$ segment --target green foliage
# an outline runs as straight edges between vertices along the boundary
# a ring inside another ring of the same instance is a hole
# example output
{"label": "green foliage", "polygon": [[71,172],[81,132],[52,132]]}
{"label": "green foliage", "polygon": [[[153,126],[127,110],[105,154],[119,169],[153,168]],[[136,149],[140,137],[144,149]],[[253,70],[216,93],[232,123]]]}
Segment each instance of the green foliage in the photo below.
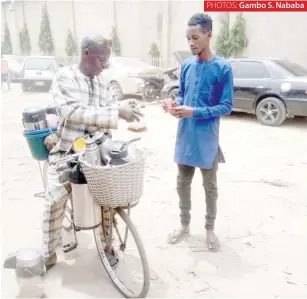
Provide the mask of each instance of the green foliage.
{"label": "green foliage", "polygon": [[246,36],[245,35],[245,21],[242,15],[238,15],[235,23],[232,28],[230,32],[230,40],[232,47],[232,51],[233,55],[236,55],[240,53],[243,49],[247,47],[247,45],[248,41]]}
{"label": "green foliage", "polygon": [[29,34],[26,23],[24,23],[24,27],[23,28],[20,32],[19,34],[20,42],[20,48],[23,55],[29,55],[31,52],[31,42]]}
{"label": "green foliage", "polygon": [[72,56],[77,54],[77,49],[75,41],[73,37],[70,29],[68,29],[67,37],[66,42],[66,46],[65,51],[67,55],[68,56]]}
{"label": "green foliage", "polygon": [[154,41],[150,46],[149,55],[153,58],[160,58],[160,52],[156,43]]}
{"label": "green foliage", "polygon": [[229,28],[227,22],[223,21],[221,30],[217,38],[216,43],[216,50],[217,54],[226,58],[228,58],[231,56],[232,52],[232,48],[230,43],[229,32]]}
{"label": "green foliage", "polygon": [[121,51],[120,42],[118,37],[117,32],[115,27],[112,27],[112,34],[111,32],[112,40],[112,49],[116,56],[120,56]]}
{"label": "green foliage", "polygon": [[54,49],[54,45],[50,27],[49,17],[48,14],[47,7],[45,4],[42,9],[42,21],[41,21],[39,37],[38,44],[40,51],[46,54],[50,55],[53,51]]}
{"label": "green foliage", "polygon": [[4,32],[4,36],[2,41],[1,44],[1,54],[12,54],[13,50],[12,49],[12,44],[11,40],[10,33],[8,26],[9,25],[5,22]]}
{"label": "green foliage", "polygon": [[235,23],[230,31],[227,22],[223,21],[221,30],[218,36],[216,43],[216,48],[217,54],[223,56],[227,58],[238,55],[243,49],[247,47],[247,38],[245,34],[245,21],[242,15],[238,15]]}

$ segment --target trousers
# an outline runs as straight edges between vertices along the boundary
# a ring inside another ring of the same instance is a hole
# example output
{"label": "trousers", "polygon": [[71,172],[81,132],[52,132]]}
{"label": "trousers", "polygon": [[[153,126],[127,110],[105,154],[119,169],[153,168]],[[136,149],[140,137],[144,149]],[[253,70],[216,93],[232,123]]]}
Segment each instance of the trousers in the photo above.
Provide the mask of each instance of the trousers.
{"label": "trousers", "polygon": [[43,223],[42,227],[43,231],[43,249],[44,257],[48,258],[55,253],[57,248],[63,245],[62,242],[62,223],[64,216],[65,205],[67,200],[70,193],[70,184],[60,182],[59,175],[57,171],[56,165],[50,164],[48,168],[47,179],[47,185],[45,193],[45,202],[43,216]]}
{"label": "trousers", "polygon": [[[178,164],[177,187],[177,192],[179,197],[179,201],[180,215],[181,225],[186,226],[190,224],[191,218],[191,185],[195,172],[195,167],[184,165]],[[205,217],[206,221],[205,226],[206,230],[213,230],[214,228],[217,211],[217,203],[218,193],[217,182],[218,158],[215,159],[212,169],[200,169],[202,175],[203,185],[205,191],[206,207],[206,213]]]}

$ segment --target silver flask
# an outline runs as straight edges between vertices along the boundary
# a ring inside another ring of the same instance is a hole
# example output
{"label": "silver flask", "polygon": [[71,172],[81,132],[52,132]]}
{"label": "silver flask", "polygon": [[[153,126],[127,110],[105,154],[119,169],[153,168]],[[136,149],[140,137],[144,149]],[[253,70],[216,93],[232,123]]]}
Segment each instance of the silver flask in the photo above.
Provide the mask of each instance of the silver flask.
{"label": "silver flask", "polygon": [[95,141],[95,139],[89,138],[86,141],[85,146],[86,144],[84,156],[86,162],[93,166],[101,166],[104,164],[102,164],[100,152],[98,147]]}

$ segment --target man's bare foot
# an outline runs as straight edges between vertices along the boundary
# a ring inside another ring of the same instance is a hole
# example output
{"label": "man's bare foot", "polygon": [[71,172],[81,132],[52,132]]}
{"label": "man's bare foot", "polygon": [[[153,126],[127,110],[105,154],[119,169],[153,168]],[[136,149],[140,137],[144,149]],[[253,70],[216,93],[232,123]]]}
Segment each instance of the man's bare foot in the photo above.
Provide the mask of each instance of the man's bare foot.
{"label": "man's bare foot", "polygon": [[169,244],[177,244],[184,240],[183,239],[189,235],[190,230],[189,226],[182,226],[178,229],[177,229],[168,236],[168,240]]}
{"label": "man's bare foot", "polygon": [[220,248],[220,244],[219,240],[215,234],[213,230],[207,230],[206,241],[208,248],[210,251],[215,252],[219,250]]}

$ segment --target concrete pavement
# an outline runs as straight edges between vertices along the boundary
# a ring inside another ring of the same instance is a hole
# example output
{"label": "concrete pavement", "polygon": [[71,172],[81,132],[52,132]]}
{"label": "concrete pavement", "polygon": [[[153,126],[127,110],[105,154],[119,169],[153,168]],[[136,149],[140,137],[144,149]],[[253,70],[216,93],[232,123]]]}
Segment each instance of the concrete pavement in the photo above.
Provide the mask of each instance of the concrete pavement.
{"label": "concrete pavement", "polygon": [[[191,235],[186,241],[176,247],[167,244],[166,237],[179,223],[178,201],[176,191],[176,166],[173,162],[174,141],[176,130],[176,120],[163,113],[157,104],[150,104],[145,109],[148,132],[142,134],[140,145],[147,151],[146,182],[144,195],[140,203],[133,211],[133,220],[139,230],[147,252],[151,270],[151,288],[148,297],[235,298],[307,298],[307,269],[304,265],[307,249],[307,186],[306,181],[307,159],[307,121],[289,121],[277,128],[266,127],[259,124],[253,116],[233,115],[223,119],[221,125],[221,145],[228,161],[219,168],[219,193],[217,229],[222,245],[220,253],[209,253],[204,246],[204,221],[205,201],[199,172],[195,177],[193,184],[192,220]],[[40,247],[43,200],[32,195],[43,190],[37,163],[32,159],[26,141],[22,135],[21,112],[28,105],[44,105],[51,102],[50,95],[41,93],[24,94],[15,85],[10,93],[3,92],[1,99],[2,115],[2,256],[22,247]],[[100,262],[91,232],[82,232],[78,234],[80,246],[75,254],[76,260],[65,261],[63,256],[58,266],[51,270],[46,279],[47,297],[77,298],[86,297],[99,298],[120,297],[119,293],[111,283]],[[7,299],[16,296],[18,290],[13,270],[2,270],[2,296]],[[122,122],[121,127],[114,137],[133,135]]]}

